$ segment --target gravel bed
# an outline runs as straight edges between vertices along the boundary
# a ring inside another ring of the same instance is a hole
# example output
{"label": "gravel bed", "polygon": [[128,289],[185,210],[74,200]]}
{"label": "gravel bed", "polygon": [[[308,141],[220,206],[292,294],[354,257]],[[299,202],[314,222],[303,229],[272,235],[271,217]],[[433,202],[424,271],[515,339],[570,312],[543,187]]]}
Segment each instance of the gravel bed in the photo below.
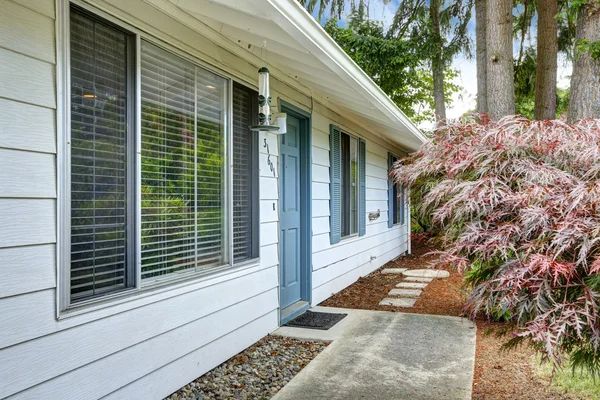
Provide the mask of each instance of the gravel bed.
{"label": "gravel bed", "polygon": [[168,400],[242,399],[255,400],[270,399],[303,368],[322,351],[326,348],[327,344],[322,342],[302,341],[289,338],[273,336],[267,336],[254,345],[225,362],[166,398]]}

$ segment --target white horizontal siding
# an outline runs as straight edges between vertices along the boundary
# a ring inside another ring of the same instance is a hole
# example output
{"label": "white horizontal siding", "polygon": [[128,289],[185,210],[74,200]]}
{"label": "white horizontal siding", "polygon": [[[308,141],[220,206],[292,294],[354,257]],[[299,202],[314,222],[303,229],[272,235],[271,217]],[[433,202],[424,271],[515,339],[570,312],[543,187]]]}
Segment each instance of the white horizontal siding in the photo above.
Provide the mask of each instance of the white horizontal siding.
{"label": "white horizontal siding", "polygon": [[0,197],[29,198],[56,198],[56,188],[55,155],[49,154],[0,148],[0,186]]}
{"label": "white horizontal siding", "polygon": [[44,15],[34,12],[30,9],[16,3],[5,1],[2,4],[2,13],[0,13],[0,47],[54,64],[55,60],[54,20]]}
{"label": "white horizontal siding", "polygon": [[329,167],[330,163],[329,150],[317,147],[313,145],[312,148],[312,160],[313,168],[320,166],[325,167]]}
{"label": "white horizontal siding", "polygon": [[[259,318],[272,313],[277,303],[277,290],[274,288],[206,316],[133,345],[127,346],[128,339],[124,339],[119,347],[119,351],[108,356],[91,358],[86,352],[75,350],[73,355],[57,355],[59,363],[53,362],[49,354],[41,354],[53,368],[37,371],[35,376],[41,379],[44,375],[56,377],[14,397],[17,399],[65,399],[73,396],[73,389],[69,383],[77,382],[77,398],[81,400],[88,399],[93,400],[107,395],[199,349],[224,336],[232,333]],[[135,329],[134,323],[141,324],[143,320],[133,319],[128,326],[114,326],[109,334],[113,337],[118,335],[131,336],[130,328]],[[276,328],[276,320],[272,320],[262,326],[263,336]],[[180,377],[170,377],[177,380],[180,387],[190,381]],[[40,365],[40,360],[31,360],[35,365]],[[168,395],[164,387],[160,396]],[[82,364],[82,360],[95,361]],[[62,339],[62,343],[71,343],[65,339]],[[98,346],[90,346],[89,350],[93,350]],[[115,366],[126,366],[126,368],[115,368]],[[101,332],[92,336],[102,336]],[[151,397],[158,398],[155,392]],[[141,398],[138,394],[132,398]],[[59,346],[64,353],[64,346]],[[180,312],[176,308],[172,312]],[[65,372],[68,367],[71,372]],[[21,365],[26,366],[21,360]]]}
{"label": "white horizontal siding", "polygon": [[49,153],[56,153],[55,121],[55,114],[54,110],[0,98],[0,147],[2,148],[26,150]]}
{"label": "white horizontal siding", "polygon": [[331,215],[330,214],[330,209],[329,200],[314,200],[313,198],[312,203],[312,214],[313,218],[327,216]]}
{"label": "white horizontal siding", "polygon": [[273,244],[278,243],[279,235],[278,222],[271,222],[267,223],[260,223],[260,240],[261,246],[265,246]]}
{"label": "white horizontal siding", "polygon": [[0,248],[51,243],[56,243],[56,201],[53,199],[24,199],[0,198]]}
{"label": "white horizontal siding", "polygon": [[55,18],[55,7],[54,0],[12,0],[12,1],[25,7],[32,11],[36,12],[53,19]]}
{"label": "white horizontal siding", "polygon": [[260,219],[262,223],[265,223],[278,221],[278,202],[271,200],[260,200]]}
{"label": "white horizontal siding", "polygon": [[316,182],[313,180],[316,178],[313,178],[312,189],[312,199],[315,200],[329,200],[330,196],[330,188],[328,183]]}
{"label": "white horizontal siding", "polygon": [[55,279],[55,245],[51,244],[45,245],[29,246],[0,249],[0,286],[0,298],[52,288],[56,286]]}
{"label": "white horizontal siding", "polygon": [[29,57],[11,50],[0,48],[0,83],[0,97],[14,100],[50,108],[56,108],[55,95],[55,87],[54,66],[50,63]]}

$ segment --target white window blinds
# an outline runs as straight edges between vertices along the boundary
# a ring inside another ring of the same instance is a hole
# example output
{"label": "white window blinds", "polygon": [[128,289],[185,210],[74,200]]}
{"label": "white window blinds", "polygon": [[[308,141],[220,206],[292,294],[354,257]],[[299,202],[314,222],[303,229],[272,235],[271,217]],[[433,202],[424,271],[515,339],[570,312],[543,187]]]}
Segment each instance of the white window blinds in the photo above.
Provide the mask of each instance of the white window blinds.
{"label": "white window blinds", "polygon": [[233,256],[235,264],[258,257],[258,186],[257,143],[258,135],[254,132],[250,131],[249,126],[258,124],[258,93],[239,84],[234,84],[233,89],[233,231]]}
{"label": "white window blinds", "polygon": [[128,72],[131,67],[127,57],[132,52],[129,35],[103,22],[72,8],[70,25],[71,83],[71,157],[70,161],[71,199],[70,300],[74,302],[112,292],[132,285],[134,277],[128,271],[131,262],[128,252],[131,213],[127,206],[130,193],[128,175],[130,158],[128,154],[128,107],[131,103],[128,88]]}
{"label": "white window blinds", "polygon": [[141,58],[141,100],[142,108],[141,123],[142,127],[141,186],[141,246],[142,280],[178,272],[209,270],[222,265],[226,262],[226,221],[224,148],[225,138],[224,134],[227,84],[226,80],[152,44],[142,41]]}

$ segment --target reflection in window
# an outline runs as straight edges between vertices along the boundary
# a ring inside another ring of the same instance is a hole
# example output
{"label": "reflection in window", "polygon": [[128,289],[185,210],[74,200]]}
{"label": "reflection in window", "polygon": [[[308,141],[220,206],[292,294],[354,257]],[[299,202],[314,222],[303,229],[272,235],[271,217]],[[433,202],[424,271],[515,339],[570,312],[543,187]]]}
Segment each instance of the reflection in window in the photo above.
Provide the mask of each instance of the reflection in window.
{"label": "reflection in window", "polygon": [[131,213],[127,205],[130,190],[128,176],[130,156],[128,142],[130,133],[127,125],[132,98],[128,89],[128,74],[133,66],[127,60],[132,51],[131,36],[101,20],[90,17],[74,8],[71,12],[70,32],[71,44],[71,157],[70,162],[71,198],[70,301],[75,302],[133,286],[134,277],[130,270],[132,264],[127,249],[131,224]]}
{"label": "reflection in window", "polygon": [[227,260],[225,248],[226,242],[226,209],[225,196],[224,133],[227,83],[224,79],[150,43],[142,42],[141,61],[141,151],[141,246],[142,279],[189,271],[206,271],[224,264]]}

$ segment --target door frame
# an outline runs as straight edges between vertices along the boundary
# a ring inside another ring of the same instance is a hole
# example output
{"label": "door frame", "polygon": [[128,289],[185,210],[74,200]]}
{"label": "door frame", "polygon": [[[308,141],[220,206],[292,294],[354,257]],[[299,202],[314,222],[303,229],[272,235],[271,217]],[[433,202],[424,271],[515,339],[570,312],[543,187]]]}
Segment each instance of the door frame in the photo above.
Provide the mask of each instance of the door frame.
{"label": "door frame", "polygon": [[[300,136],[300,226],[301,236],[300,241],[301,297],[300,301],[285,308],[287,311],[285,316],[281,307],[281,300],[279,303],[280,325],[284,324],[309,308],[312,301],[312,117],[311,113],[283,100],[278,97],[278,110],[299,119],[301,127]],[[279,245],[280,262],[279,267],[279,275],[281,275],[281,242]],[[281,163],[279,163],[279,177],[281,177]],[[281,179],[279,179],[279,190],[281,194]],[[281,206],[278,211],[281,215]]]}

